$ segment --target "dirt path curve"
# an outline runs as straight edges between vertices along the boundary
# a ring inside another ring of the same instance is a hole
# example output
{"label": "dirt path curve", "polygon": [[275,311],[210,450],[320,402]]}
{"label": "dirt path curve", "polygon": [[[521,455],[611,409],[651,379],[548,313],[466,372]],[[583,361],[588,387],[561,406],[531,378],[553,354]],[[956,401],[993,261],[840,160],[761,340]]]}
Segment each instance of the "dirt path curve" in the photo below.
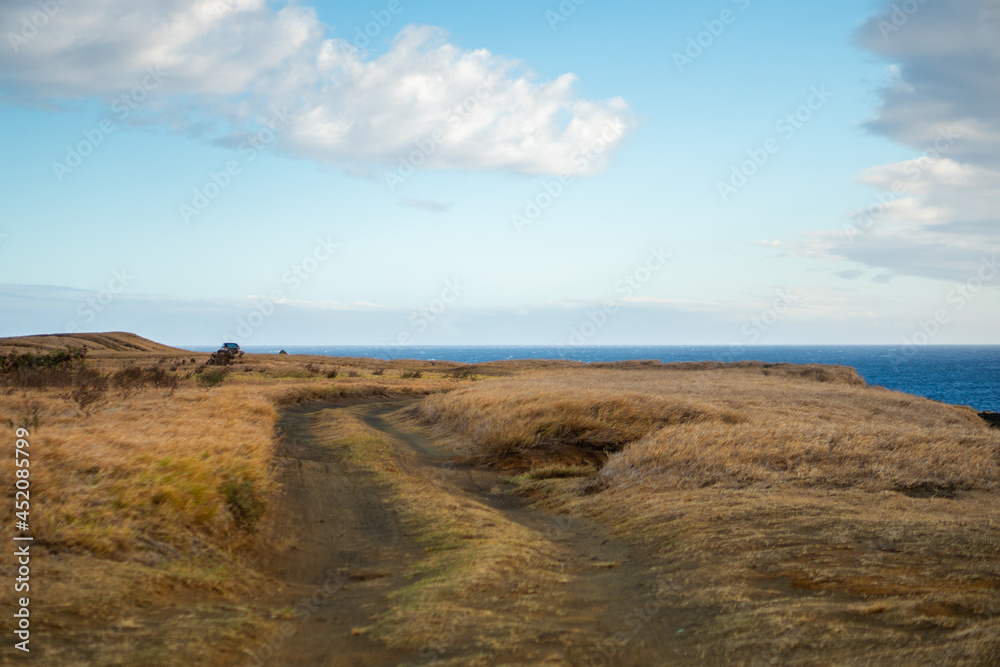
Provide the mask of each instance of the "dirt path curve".
{"label": "dirt path curve", "polygon": [[[372,476],[350,463],[344,453],[317,438],[310,427],[319,412],[344,404],[311,403],[287,412],[281,422],[283,448],[278,472],[284,491],[263,535],[271,553],[265,564],[271,573],[288,582],[301,610],[304,599],[310,611],[295,618],[293,634],[263,665],[380,665],[423,664],[415,653],[392,650],[351,630],[366,626],[382,610],[386,594],[407,582],[407,573],[422,551],[412,543]],[[400,429],[384,417],[407,403],[384,403],[371,406],[363,415],[364,423],[416,452],[414,465],[464,493],[505,513],[510,519],[541,533],[564,554],[558,567],[567,582],[557,591],[539,591],[548,608],[532,622],[533,636],[520,639],[525,646],[549,646],[559,658],[546,664],[625,667],[694,663],[686,653],[683,633],[694,629],[698,623],[673,610],[662,586],[651,573],[652,562],[590,520],[551,514],[528,507],[525,500],[500,490],[498,474],[455,463],[451,454],[437,449],[423,434]],[[534,664],[507,653],[494,664]],[[462,646],[455,646],[449,656],[461,658]]]}

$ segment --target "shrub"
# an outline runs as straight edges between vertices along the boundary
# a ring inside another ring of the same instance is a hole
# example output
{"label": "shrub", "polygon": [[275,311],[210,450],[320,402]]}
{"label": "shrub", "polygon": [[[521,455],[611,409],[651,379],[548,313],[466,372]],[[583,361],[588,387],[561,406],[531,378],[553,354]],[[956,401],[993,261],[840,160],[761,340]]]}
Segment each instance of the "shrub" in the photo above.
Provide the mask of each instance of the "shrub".
{"label": "shrub", "polygon": [[145,369],[144,374],[145,382],[150,385],[156,388],[167,389],[172,393],[178,386],[179,382],[176,376],[160,367]]}
{"label": "shrub", "polygon": [[33,430],[38,428],[41,424],[41,418],[42,404],[36,400],[25,397],[20,407],[19,425]]}
{"label": "shrub", "polygon": [[174,391],[178,385],[177,377],[163,368],[158,366],[145,369],[134,366],[129,366],[112,374],[110,378],[110,384],[118,393],[122,400],[126,400],[138,391],[149,386]]}
{"label": "shrub", "polygon": [[211,354],[205,365],[214,366],[220,366],[224,367],[230,365],[236,356],[236,354],[229,350],[221,349]]}
{"label": "shrub", "polygon": [[227,374],[224,369],[217,369],[215,370],[206,370],[197,375],[197,379],[198,383],[201,387],[210,388],[221,385],[224,381]]}
{"label": "shrub", "polygon": [[71,374],[73,370],[81,368],[87,353],[86,348],[70,348],[43,354],[11,352],[5,356],[0,355],[0,383],[11,388],[25,390],[30,388],[39,389],[50,387],[65,387],[71,384]]}
{"label": "shrub", "polygon": [[109,378],[93,369],[81,368],[74,372],[71,379],[72,387],[68,397],[76,403],[81,413],[89,417],[96,408],[105,402],[107,392],[109,388]]}
{"label": "shrub", "polygon": [[134,366],[129,366],[111,374],[110,383],[122,400],[127,400],[135,393],[145,385],[145,373],[141,368]]}
{"label": "shrub", "polygon": [[53,351],[47,354],[22,353],[12,352],[5,356],[0,356],[0,373],[8,373],[26,369],[57,369],[69,366],[79,366],[84,360],[87,354],[87,349],[82,347],[70,347],[66,349]]}
{"label": "shrub", "polygon": [[423,377],[422,371],[416,370],[409,370],[402,373],[401,376],[402,379],[419,379]]}
{"label": "shrub", "polygon": [[263,515],[266,509],[266,504],[251,480],[243,480],[239,481],[231,479],[225,482],[220,489],[220,492],[225,499],[229,510],[237,526],[248,532],[253,532],[259,520]]}
{"label": "shrub", "polygon": [[360,377],[360,373],[358,371],[354,370],[350,370],[349,372],[348,370],[348,377],[353,378],[355,378]]}
{"label": "shrub", "polygon": [[339,368],[335,368],[326,373],[326,377],[329,379],[334,379],[338,376],[339,372]]}
{"label": "shrub", "polygon": [[51,368],[22,367],[0,375],[0,380],[7,386],[13,389],[19,389],[23,391],[29,389],[43,389],[49,387],[64,387],[70,385],[70,380],[66,372]]}
{"label": "shrub", "polygon": [[378,368],[373,371],[373,375],[376,376],[383,376],[385,372],[386,368]]}

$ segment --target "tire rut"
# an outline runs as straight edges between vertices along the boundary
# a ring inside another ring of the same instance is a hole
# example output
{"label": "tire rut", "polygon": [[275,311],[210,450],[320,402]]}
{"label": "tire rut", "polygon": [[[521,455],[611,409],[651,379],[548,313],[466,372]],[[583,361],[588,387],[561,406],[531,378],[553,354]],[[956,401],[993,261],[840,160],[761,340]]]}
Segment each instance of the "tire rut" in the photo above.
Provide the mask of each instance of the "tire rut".
{"label": "tire rut", "polygon": [[[390,649],[356,631],[370,624],[387,592],[405,583],[408,571],[419,550],[412,543],[372,475],[349,462],[344,451],[324,444],[312,432],[312,421],[319,412],[338,406],[327,403],[309,403],[286,411],[279,423],[279,451],[276,475],[282,489],[260,538],[261,569],[286,583],[290,589],[273,601],[296,611],[293,621],[280,635],[269,638],[279,648],[272,654],[248,664],[350,666],[369,666],[396,664],[408,658],[407,652]],[[269,653],[266,642],[254,652],[262,657]]]}
{"label": "tire rut", "polygon": [[385,417],[417,401],[408,401],[375,405],[361,417],[367,425],[409,446],[416,454],[417,466],[429,469],[434,477],[505,513],[507,517],[545,536],[547,540],[561,547],[565,555],[559,570],[571,579],[555,596],[548,614],[538,619],[537,642],[565,647],[564,664],[587,666],[613,665],[624,667],[646,667],[651,665],[701,663],[688,656],[688,640],[705,619],[694,614],[682,613],[671,606],[670,585],[656,579],[654,560],[610,533],[608,529],[589,519],[553,513],[531,507],[529,501],[504,489],[499,473],[474,467],[449,452],[435,448],[433,442],[423,433],[400,429]]}
{"label": "tire rut", "polygon": [[[392,649],[352,630],[367,626],[384,607],[387,593],[412,581],[408,574],[423,552],[409,537],[373,476],[348,461],[345,451],[320,441],[312,431],[313,421],[322,410],[349,407],[344,403],[311,403],[286,411],[280,423],[281,447],[276,469],[283,491],[263,533],[264,569],[289,584],[284,599],[300,609],[304,599],[310,612],[296,617],[292,634],[269,659],[248,664],[359,666],[422,664],[414,653]],[[568,582],[553,590],[538,591],[544,610],[532,621],[533,635],[517,640],[534,654],[541,647],[560,657],[544,664],[622,667],[694,663],[684,652],[696,621],[672,608],[664,577],[654,573],[655,562],[589,519],[534,510],[525,499],[510,493],[496,472],[478,469],[437,448],[424,434],[396,427],[385,416],[415,402],[375,402],[360,416],[368,426],[410,449],[414,456],[400,456],[394,463],[503,512],[508,518],[543,535],[562,555],[557,566]],[[534,664],[506,652],[494,664]],[[453,659],[476,647],[456,646],[448,653]]]}

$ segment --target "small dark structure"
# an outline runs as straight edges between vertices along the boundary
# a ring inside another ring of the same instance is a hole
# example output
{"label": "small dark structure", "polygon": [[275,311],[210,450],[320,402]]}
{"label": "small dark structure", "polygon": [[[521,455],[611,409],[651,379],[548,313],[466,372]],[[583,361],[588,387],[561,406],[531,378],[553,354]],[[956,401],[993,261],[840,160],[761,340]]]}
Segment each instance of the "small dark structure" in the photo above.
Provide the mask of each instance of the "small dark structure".
{"label": "small dark structure", "polygon": [[990,412],[983,412],[978,415],[985,421],[993,428],[1000,429],[1000,413]]}

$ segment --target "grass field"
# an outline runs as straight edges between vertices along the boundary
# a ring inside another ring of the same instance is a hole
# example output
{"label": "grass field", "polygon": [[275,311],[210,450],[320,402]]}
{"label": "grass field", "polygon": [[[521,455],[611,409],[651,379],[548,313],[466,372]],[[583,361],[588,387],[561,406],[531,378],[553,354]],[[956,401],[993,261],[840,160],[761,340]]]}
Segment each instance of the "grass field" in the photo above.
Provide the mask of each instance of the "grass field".
{"label": "grass field", "polygon": [[[247,602],[250,590],[275,584],[259,571],[256,530],[274,499],[275,429],[283,409],[308,401],[359,402],[396,397],[417,401],[391,419],[395,429],[419,435],[473,470],[498,476],[497,498],[523,499],[544,514],[590,521],[606,528],[671,595],[671,605],[697,621],[681,640],[686,653],[708,662],[839,664],[994,664],[1000,661],[1000,437],[975,412],[865,385],[850,368],[755,364],[579,364],[568,362],[508,362],[471,366],[445,363],[248,355],[225,367],[218,387],[203,381],[209,358],[118,333],[97,337],[0,340],[0,355],[86,344],[85,370],[113,380],[101,396],[84,406],[75,396],[86,379],[77,366],[42,375],[0,376],[0,424],[31,431],[32,520],[39,588],[31,597],[46,620],[41,636],[56,664],[100,663],[110,654],[154,664],[235,664],[243,646],[275,623],[267,607]],[[396,646],[427,647],[457,613],[470,624],[453,632],[499,648],[537,608],[530,590],[565,585],[559,548],[524,516],[433,480],[416,468],[409,450],[372,430],[361,407],[331,416],[317,433],[349,450],[354,462],[378,476],[426,554],[411,572],[412,584],[390,595],[364,632]],[[158,369],[176,380],[171,386],[117,387],[114,375],[130,368]],[[0,474],[13,504],[14,458],[3,458]],[[497,586],[497,572],[519,572],[523,587]],[[195,614],[159,618],[164,607],[179,606]],[[196,643],[189,638],[194,617],[207,621]]]}
{"label": "grass field", "polygon": [[553,510],[594,517],[654,554],[675,582],[681,604],[711,617],[702,647],[705,659],[867,664],[991,664],[1000,659],[1000,549],[998,490],[1000,479],[1000,432],[990,429],[973,411],[863,385],[849,370],[746,367],[713,369],[597,370],[530,373],[427,398],[415,411],[442,440],[478,459],[526,472],[516,478],[522,491]]}

